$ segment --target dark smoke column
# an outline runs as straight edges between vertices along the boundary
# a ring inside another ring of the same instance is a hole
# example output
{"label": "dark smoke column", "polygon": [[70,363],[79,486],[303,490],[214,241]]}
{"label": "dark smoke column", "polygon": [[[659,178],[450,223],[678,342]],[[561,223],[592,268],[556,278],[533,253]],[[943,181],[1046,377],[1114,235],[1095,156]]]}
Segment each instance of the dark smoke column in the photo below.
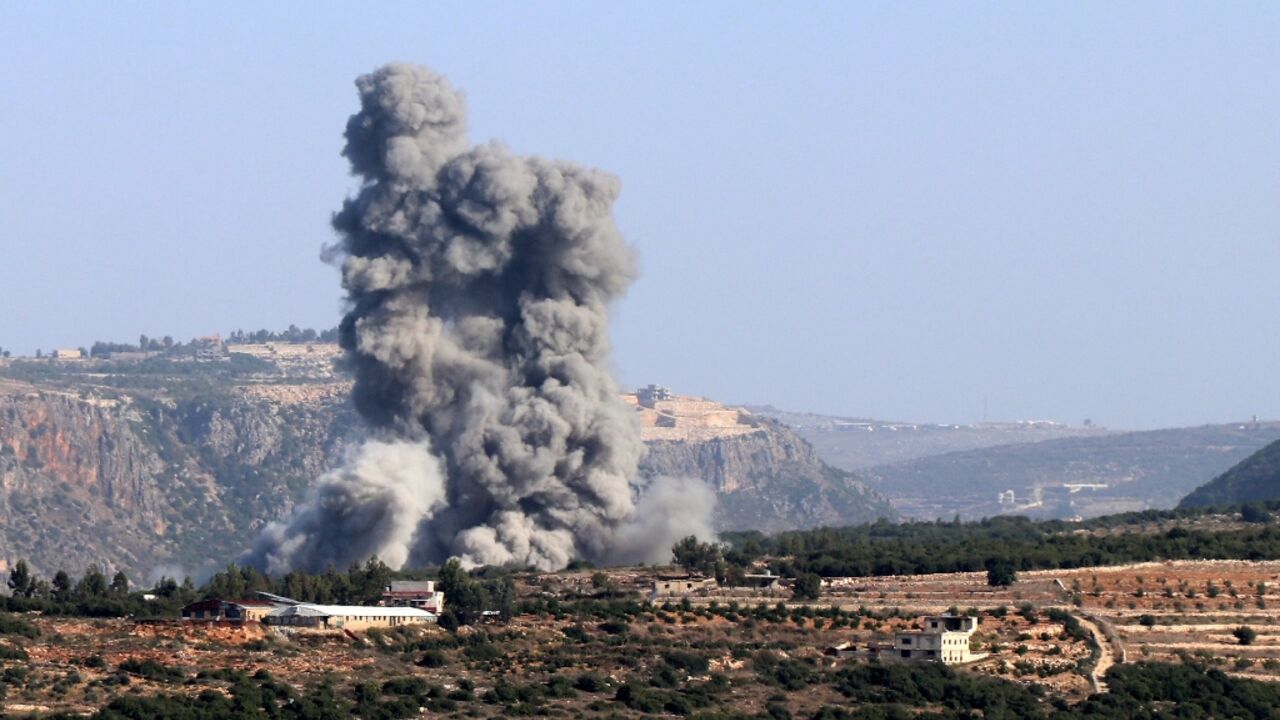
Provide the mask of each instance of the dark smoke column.
{"label": "dark smoke column", "polygon": [[[357,80],[362,109],[347,122],[345,155],[364,184],[333,218],[349,309],[341,325],[341,342],[356,380],[353,401],[378,435],[347,466],[323,477],[289,523],[270,526],[254,550],[258,563],[273,569],[347,561],[344,542],[356,547],[346,554],[376,552],[420,564],[456,555],[476,564],[516,563],[556,569],[576,558],[653,555],[635,547],[638,534],[632,480],[643,449],[634,415],[621,400],[608,370],[608,305],[624,293],[636,274],[633,256],[610,215],[620,184],[613,175],[563,162],[518,156],[496,142],[472,147],[466,139],[464,99],[444,78],[423,67],[393,63]],[[689,492],[662,490],[699,517],[646,542],[668,542],[671,533],[705,529],[708,490],[694,485]]]}

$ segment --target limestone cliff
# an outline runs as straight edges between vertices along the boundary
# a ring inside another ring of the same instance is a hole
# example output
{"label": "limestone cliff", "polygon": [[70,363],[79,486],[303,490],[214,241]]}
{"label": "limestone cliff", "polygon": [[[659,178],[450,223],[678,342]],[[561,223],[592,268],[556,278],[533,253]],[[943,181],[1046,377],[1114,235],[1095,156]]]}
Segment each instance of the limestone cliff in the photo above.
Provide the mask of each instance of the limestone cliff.
{"label": "limestone cliff", "polygon": [[792,529],[855,524],[896,516],[886,500],[865,488],[853,474],[830,467],[817,458],[812,447],[780,423],[752,416],[754,431],[700,440],[648,440],[649,451],[642,463],[643,475],[697,476],[710,484],[717,492],[716,527],[725,530],[758,530],[770,532]]}
{"label": "limestone cliff", "polygon": [[[264,374],[260,365],[140,365],[112,377],[109,366],[35,366],[19,369],[26,377],[0,376],[0,566],[26,557],[46,578],[61,567],[76,574],[92,562],[127,571],[137,583],[157,573],[202,575],[238,557],[265,523],[286,513],[313,479],[338,462],[345,448],[363,429],[348,400],[349,385],[313,353],[298,353],[297,364],[276,375]],[[643,406],[632,396],[648,448],[642,473],[701,477],[720,494],[719,528],[775,530],[859,522],[893,514],[886,501],[865,489],[853,475],[825,466],[807,443],[779,423],[703,399],[677,396]]]}

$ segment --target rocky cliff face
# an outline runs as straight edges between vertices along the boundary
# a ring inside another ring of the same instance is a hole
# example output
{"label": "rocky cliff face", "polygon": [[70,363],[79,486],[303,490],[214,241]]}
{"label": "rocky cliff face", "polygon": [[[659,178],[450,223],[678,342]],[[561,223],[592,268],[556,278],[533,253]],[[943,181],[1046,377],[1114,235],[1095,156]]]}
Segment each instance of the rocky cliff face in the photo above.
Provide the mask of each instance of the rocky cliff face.
{"label": "rocky cliff face", "polygon": [[[161,383],[130,378],[130,388],[103,386],[97,376],[63,374],[22,383],[0,377],[0,563],[26,558],[46,578],[61,567],[76,574],[95,561],[112,571],[125,568],[135,582],[148,582],[158,573],[203,575],[239,557],[265,523],[286,513],[313,479],[335,464],[362,427],[348,400],[349,385],[340,380],[309,377],[248,381],[171,376]],[[775,530],[859,522],[893,514],[886,501],[865,489],[852,475],[823,465],[809,445],[780,424],[698,398],[679,398],[658,406],[644,430],[650,450],[641,469],[647,475],[699,476],[720,494],[719,528]]]}
{"label": "rocky cliff face", "polygon": [[107,403],[95,404],[61,392],[31,392],[0,397],[0,551],[6,559],[29,556],[42,568],[51,570],[60,562],[76,568],[101,559],[108,550],[122,567],[151,561],[157,538],[163,542],[173,510],[161,488],[165,464],[139,431],[136,417],[125,408]]}
{"label": "rocky cliff face", "polygon": [[715,524],[722,530],[759,530],[767,532],[823,526],[848,525],[896,516],[886,500],[865,488],[854,475],[828,466],[819,459],[811,446],[786,427],[768,419],[751,417],[756,428],[753,432],[698,441],[672,440],[648,440],[649,451],[642,463],[643,475],[698,476],[712,486],[719,496]]}
{"label": "rocky cliff face", "polygon": [[0,395],[0,556],[6,564],[25,557],[47,577],[59,568],[78,570],[93,562],[128,570],[137,582],[156,572],[198,574],[237,557],[264,522],[287,511],[311,479],[335,462],[356,424],[343,396],[317,396],[305,402],[287,402],[258,394],[232,392],[199,399],[176,400],[121,393],[108,400],[83,398],[64,391],[8,386],[9,392]]}

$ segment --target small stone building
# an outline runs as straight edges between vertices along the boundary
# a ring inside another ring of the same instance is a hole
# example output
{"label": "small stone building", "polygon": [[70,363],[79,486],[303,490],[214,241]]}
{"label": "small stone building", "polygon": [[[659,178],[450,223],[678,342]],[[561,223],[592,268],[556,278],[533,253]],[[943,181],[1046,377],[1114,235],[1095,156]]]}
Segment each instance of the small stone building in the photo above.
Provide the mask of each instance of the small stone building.
{"label": "small stone building", "polygon": [[655,579],[651,593],[651,599],[691,596],[701,594],[708,594],[718,589],[719,585],[715,578],[704,578],[692,576],[661,576]]}
{"label": "small stone building", "polygon": [[283,605],[263,600],[246,599],[242,600],[225,601],[223,611],[227,620],[241,622],[260,622],[270,613]]}
{"label": "small stone building", "polygon": [[184,620],[203,621],[215,621],[224,619],[223,608],[223,601],[219,599],[205,599],[188,604],[182,608],[181,615]]}
{"label": "small stone building", "polygon": [[224,600],[215,598],[198,601],[185,606],[181,611],[183,620],[202,621],[247,622],[261,622],[272,610],[286,606],[282,603],[253,599]]}

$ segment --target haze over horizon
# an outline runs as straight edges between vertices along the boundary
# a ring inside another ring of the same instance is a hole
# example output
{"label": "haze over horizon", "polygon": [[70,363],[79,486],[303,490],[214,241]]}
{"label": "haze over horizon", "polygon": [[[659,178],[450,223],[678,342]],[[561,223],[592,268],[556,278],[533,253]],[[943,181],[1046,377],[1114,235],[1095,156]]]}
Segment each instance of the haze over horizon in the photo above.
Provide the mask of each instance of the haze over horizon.
{"label": "haze over horizon", "polygon": [[0,119],[0,218],[4,218],[0,347],[21,353],[164,333],[183,338],[238,328],[333,327],[341,316],[337,271],[319,261],[333,208],[356,188],[338,151],[356,94],[351,79],[393,59],[425,63],[447,74],[468,93],[473,138],[499,138],[514,150],[568,159],[619,175],[618,226],[640,254],[641,277],[613,314],[614,363],[624,387],[654,382],[721,400],[769,403],[788,410],[925,422],[971,422],[990,419],[1048,419],[1134,429],[1280,417],[1280,335],[1273,330],[1280,296],[1280,108],[1280,7],[1262,4],[1020,6],[848,5],[804,13],[792,7],[712,4],[653,13],[646,7],[386,4],[357,18],[337,4],[229,5],[215,10],[145,2],[131,7],[11,6],[1,10]]}

